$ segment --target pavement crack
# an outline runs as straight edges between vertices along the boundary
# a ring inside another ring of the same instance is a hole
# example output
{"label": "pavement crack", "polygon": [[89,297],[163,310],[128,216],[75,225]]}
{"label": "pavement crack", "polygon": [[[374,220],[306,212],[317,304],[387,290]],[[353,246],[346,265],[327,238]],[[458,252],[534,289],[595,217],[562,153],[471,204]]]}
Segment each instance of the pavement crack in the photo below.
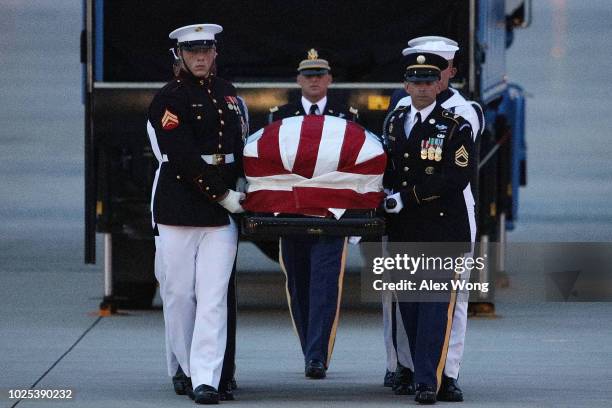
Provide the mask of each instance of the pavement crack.
{"label": "pavement crack", "polygon": [[[101,321],[103,317],[99,316],[78,338],[49,368],[29,387],[30,390],[34,389],[39,383],[42,380],[70,353],[89,332]],[[10,408],[16,407],[24,398],[19,398]]]}

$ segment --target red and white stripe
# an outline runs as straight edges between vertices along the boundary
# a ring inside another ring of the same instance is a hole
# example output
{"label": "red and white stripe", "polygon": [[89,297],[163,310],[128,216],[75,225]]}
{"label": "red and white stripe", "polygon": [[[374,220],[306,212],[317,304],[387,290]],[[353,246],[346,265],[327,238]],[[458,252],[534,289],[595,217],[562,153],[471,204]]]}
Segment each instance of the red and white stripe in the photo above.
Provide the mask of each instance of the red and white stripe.
{"label": "red and white stripe", "polygon": [[308,115],[288,118],[272,123],[249,137],[244,149],[244,167],[249,186],[246,201],[242,203],[245,209],[255,212],[284,213],[324,216],[330,212],[340,217],[344,209],[369,209],[378,207],[384,195],[382,191],[382,180],[387,158],[377,137],[354,122],[332,116]]}

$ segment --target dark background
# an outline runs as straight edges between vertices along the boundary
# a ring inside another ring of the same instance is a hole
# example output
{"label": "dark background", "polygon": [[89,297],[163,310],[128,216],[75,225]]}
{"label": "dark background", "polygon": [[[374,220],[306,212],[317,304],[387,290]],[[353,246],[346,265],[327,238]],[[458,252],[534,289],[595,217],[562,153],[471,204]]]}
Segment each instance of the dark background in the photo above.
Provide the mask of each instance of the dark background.
{"label": "dark background", "polygon": [[[298,62],[306,57],[306,51],[312,48],[318,49],[320,57],[330,60],[335,81],[401,82],[401,50],[407,46],[407,39],[434,33],[454,39],[467,49],[467,0],[426,0],[373,2],[368,0],[344,1],[250,1],[246,0],[226,1],[189,1],[155,2],[140,0],[106,0],[104,4],[105,28],[104,81],[165,81],[170,78],[172,58],[168,49],[176,44],[167,37],[172,30],[185,25],[204,23],[215,23],[223,26],[224,31],[217,36],[219,53],[218,62],[220,76],[236,81],[257,80],[286,80],[294,78]],[[466,67],[460,67],[459,72],[467,73]]]}

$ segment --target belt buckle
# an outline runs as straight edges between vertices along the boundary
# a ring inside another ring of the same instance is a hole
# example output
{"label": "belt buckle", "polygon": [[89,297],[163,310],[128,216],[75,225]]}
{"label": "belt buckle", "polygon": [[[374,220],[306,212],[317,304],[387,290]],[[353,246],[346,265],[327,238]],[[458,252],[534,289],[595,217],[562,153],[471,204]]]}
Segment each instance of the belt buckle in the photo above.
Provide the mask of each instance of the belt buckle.
{"label": "belt buckle", "polygon": [[225,164],[225,154],[213,154],[213,164],[217,165],[224,164]]}

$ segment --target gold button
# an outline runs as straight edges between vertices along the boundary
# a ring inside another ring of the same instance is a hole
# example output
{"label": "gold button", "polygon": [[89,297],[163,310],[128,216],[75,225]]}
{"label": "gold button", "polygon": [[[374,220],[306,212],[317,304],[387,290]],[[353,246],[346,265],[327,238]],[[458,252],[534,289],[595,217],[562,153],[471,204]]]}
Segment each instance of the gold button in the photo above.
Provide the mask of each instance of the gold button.
{"label": "gold button", "polygon": [[180,78],[178,81],[177,79],[177,83],[180,83],[181,82]]}
{"label": "gold button", "polygon": [[223,112],[220,108],[218,111],[219,114],[222,114]]}
{"label": "gold button", "polygon": [[198,180],[199,183],[203,183],[203,180],[201,179]]}
{"label": "gold button", "polygon": [[218,148],[221,149],[222,147],[222,145],[220,144],[218,144]]}
{"label": "gold button", "polygon": [[211,93],[211,89],[208,89],[208,93],[210,94]]}
{"label": "gold button", "polygon": [[409,169],[409,167],[405,167],[403,168],[404,172],[407,172]]}
{"label": "gold button", "polygon": [[180,174],[179,176],[178,174],[176,177],[177,180],[180,180],[181,178]]}
{"label": "gold button", "polygon": [[223,132],[221,131],[219,131],[219,136],[222,136],[223,134]]}
{"label": "gold button", "polygon": [[212,198],[216,198],[216,194],[215,196],[213,193]]}
{"label": "gold button", "polygon": [[197,120],[201,120],[201,116],[199,115],[195,118],[197,118]]}
{"label": "gold button", "polygon": [[199,83],[201,84],[199,85],[204,85],[204,81],[202,80],[201,79]]}
{"label": "gold button", "polygon": [[215,103],[216,104],[217,103],[216,99],[213,98],[212,100],[214,104]]}
{"label": "gold button", "polygon": [[405,181],[403,181],[402,184],[402,186],[405,186],[403,187],[407,186],[407,182]]}
{"label": "gold button", "polygon": [[221,125],[224,125],[224,121],[222,119],[220,122]]}
{"label": "gold button", "polygon": [[442,212],[440,212],[440,216],[444,216],[444,213]]}
{"label": "gold button", "polygon": [[409,153],[404,153],[404,158],[409,158]]}
{"label": "gold button", "polygon": [[205,188],[207,191],[210,190],[210,187],[206,186],[206,188]]}

